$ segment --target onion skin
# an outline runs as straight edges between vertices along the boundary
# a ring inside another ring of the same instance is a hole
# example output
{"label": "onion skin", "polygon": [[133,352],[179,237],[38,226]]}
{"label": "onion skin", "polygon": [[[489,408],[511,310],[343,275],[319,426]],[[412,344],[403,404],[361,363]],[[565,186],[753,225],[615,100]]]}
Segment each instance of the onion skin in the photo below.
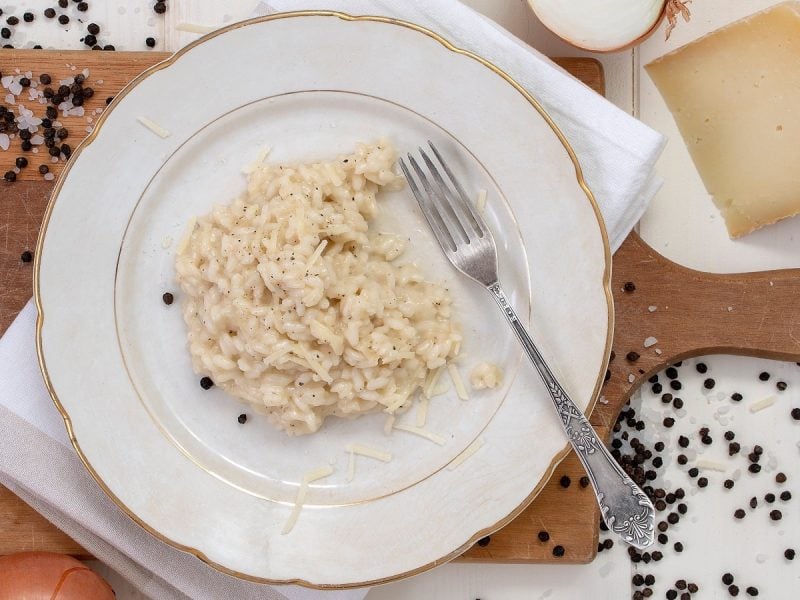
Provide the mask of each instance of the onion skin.
{"label": "onion skin", "polygon": [[633,40],[622,45],[610,48],[595,48],[583,46],[552,30],[545,21],[540,18],[533,2],[529,0],[528,3],[532,10],[544,27],[550,31],[560,39],[577,48],[595,53],[604,54],[608,54],[623,51],[639,45],[652,35],[658,28],[665,19],[669,2],[665,0],[658,16],[651,27],[645,32]]}
{"label": "onion skin", "polygon": [[115,595],[109,584],[101,577],[79,561],[66,555],[44,552],[25,552],[0,557],[0,600],[115,600]]}

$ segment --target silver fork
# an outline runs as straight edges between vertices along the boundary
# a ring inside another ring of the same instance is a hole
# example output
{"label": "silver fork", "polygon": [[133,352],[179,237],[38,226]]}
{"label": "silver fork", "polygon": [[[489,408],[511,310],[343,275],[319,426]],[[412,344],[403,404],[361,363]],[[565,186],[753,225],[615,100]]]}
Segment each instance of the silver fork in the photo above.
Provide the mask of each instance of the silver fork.
{"label": "silver fork", "polygon": [[573,402],[554,375],[507,299],[498,280],[498,268],[496,247],[491,232],[474,208],[470,200],[434,145],[429,141],[429,145],[450,183],[446,182],[434,162],[421,147],[419,152],[432,178],[433,183],[410,153],[406,157],[423,189],[419,187],[404,159],[400,159],[400,166],[421,209],[444,253],[456,269],[484,287],[498,304],[549,391],[566,434],[588,474],[604,519],[609,528],[635,548],[645,548],[653,544],[655,512],[651,501],[620,467],[600,440],[588,420]]}

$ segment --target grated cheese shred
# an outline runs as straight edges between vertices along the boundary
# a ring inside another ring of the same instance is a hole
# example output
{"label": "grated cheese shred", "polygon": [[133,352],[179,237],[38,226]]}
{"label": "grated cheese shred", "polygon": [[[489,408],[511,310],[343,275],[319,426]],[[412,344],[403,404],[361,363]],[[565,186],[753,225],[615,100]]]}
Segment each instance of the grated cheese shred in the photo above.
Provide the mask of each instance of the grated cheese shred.
{"label": "grated cheese shred", "polygon": [[449,373],[457,394],[461,400],[468,400],[469,396],[460,374],[457,368],[453,363],[448,363],[447,368]]}
{"label": "grated cheese shred", "polygon": [[170,136],[170,131],[164,128],[150,119],[143,116],[137,117],[137,121],[154,133],[163,139]]}
{"label": "grated cheese shred", "polygon": [[301,511],[309,488],[309,484],[320,479],[327,477],[332,474],[334,470],[329,464],[310,471],[305,474],[300,485],[292,512],[289,518],[283,528],[280,535],[285,535],[291,532],[295,525]]}
{"label": "grated cheese shred", "polygon": [[441,446],[445,445],[446,439],[440,435],[425,429],[409,425],[395,424],[394,429],[420,436]]}
{"label": "grated cheese shred", "polygon": [[482,438],[478,438],[461,453],[453,459],[453,460],[447,467],[448,470],[452,471],[456,469],[464,462],[468,459],[484,446],[485,442]]}

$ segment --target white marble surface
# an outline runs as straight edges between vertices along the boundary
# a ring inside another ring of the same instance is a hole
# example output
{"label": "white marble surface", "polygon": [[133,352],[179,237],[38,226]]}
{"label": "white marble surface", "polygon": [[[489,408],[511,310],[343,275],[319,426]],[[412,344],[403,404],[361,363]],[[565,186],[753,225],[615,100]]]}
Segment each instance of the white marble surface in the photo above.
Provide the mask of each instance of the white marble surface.
{"label": "white marble surface", "polygon": [[[774,487],[774,471],[780,468],[789,478],[783,488],[800,495],[800,464],[798,460],[799,423],[788,418],[789,407],[800,406],[800,369],[795,364],[731,357],[707,357],[711,372],[701,377],[690,360],[680,370],[685,406],[678,414],[676,427],[668,430],[658,423],[671,411],[649,390],[633,403],[649,426],[637,436],[650,446],[659,440],[665,441],[664,468],[658,485],[683,486],[687,493],[688,515],[669,531],[669,548],[679,539],[687,547],[681,555],[664,550],[665,560],[634,570],[620,544],[585,566],[550,566],[449,564],[414,578],[374,589],[367,597],[371,600],[397,600],[409,598],[435,598],[445,600],[491,600],[596,598],[601,600],[631,597],[631,576],[637,572],[655,574],[654,598],[662,598],[675,580],[686,577],[700,586],[699,598],[729,598],[719,578],[725,570],[734,573],[743,598],[748,584],[759,587],[760,597],[780,600],[794,598],[800,582],[800,558],[791,563],[782,557],[784,548],[800,549],[800,497],[780,505],[784,518],[778,522],[769,521],[762,496]],[[231,0],[223,4],[212,0],[187,0],[171,2],[167,15],[155,17],[148,0],[90,1],[90,10],[84,16],[102,26],[101,43],[114,43],[118,49],[145,50],[144,39],[151,35],[158,40],[157,49],[174,50],[197,36],[176,30],[175,25],[182,22],[218,25],[250,15],[258,0]],[[709,216],[705,198],[679,203],[668,185],[644,221],[643,235],[662,252],[689,265],[712,270],[730,270],[727,242],[715,234],[695,245],[681,243],[681,228],[694,214]],[[598,56],[606,70],[608,97],[623,109],[635,113],[639,108],[640,62],[656,57],[665,48],[661,31],[639,52]],[[467,2],[539,49],[551,55],[578,55],[583,54],[559,42],[533,18],[524,0],[471,0]],[[6,14],[21,14],[26,7],[38,13],[35,23],[18,25],[14,42],[24,47],[39,43],[46,47],[81,48],[75,22],[65,28],[41,18],[41,11],[52,3],[39,0],[20,0],[1,5]],[[730,3],[724,0],[709,0],[692,7],[698,15],[692,27],[676,31],[674,44],[703,29],[708,30],[768,2]],[[748,474],[744,456],[728,460],[721,433],[728,428],[734,430],[746,454],[756,442],[766,449],[765,470],[759,475]],[[699,448],[719,462],[727,472],[704,472],[710,486],[700,491],[686,474]],[[786,264],[796,267],[796,253],[787,258],[789,248],[777,247],[749,268],[764,269]],[[673,458],[679,453],[675,441],[680,432],[691,438],[688,466],[680,467]],[[110,578],[121,600],[141,599],[101,565],[95,567]],[[775,405],[758,413],[749,412],[748,403],[773,394],[779,398]],[[711,428],[714,444],[704,448],[695,431],[705,424]],[[720,483],[738,469],[743,470],[733,490],[726,491]],[[731,514],[740,506],[748,511],[746,519],[737,522]],[[710,393],[702,386],[703,378],[713,376],[717,384]],[[759,496],[759,508],[751,512],[746,501],[753,495]],[[661,115],[659,120],[673,137],[671,145],[682,144]],[[770,382],[759,382],[757,374],[765,369],[773,374]],[[783,393],[774,388],[779,377],[790,385]],[[734,390],[746,398],[739,404],[728,399]],[[667,163],[662,172],[671,172]]]}

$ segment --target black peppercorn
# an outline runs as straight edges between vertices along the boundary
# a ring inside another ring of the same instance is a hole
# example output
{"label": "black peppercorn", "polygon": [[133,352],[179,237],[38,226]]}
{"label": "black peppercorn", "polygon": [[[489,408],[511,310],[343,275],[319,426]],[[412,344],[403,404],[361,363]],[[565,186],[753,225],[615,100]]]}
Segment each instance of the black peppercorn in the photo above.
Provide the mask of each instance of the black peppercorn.
{"label": "black peppercorn", "polygon": [[153,8],[154,12],[158,14],[163,14],[166,12],[167,8],[166,4],[164,1],[158,0],[160,1],[156,2]]}
{"label": "black peppercorn", "polygon": [[675,419],[671,417],[666,417],[663,421],[663,425],[668,428],[671,428],[675,423]]}
{"label": "black peppercorn", "polygon": [[54,18],[56,15],[56,11],[52,8],[48,8],[44,10],[44,16],[48,18]]}
{"label": "black peppercorn", "polygon": [[630,281],[624,283],[623,288],[624,291],[630,293],[636,290],[636,287],[634,283]]}
{"label": "black peppercorn", "polygon": [[739,443],[734,441],[729,444],[729,456],[732,456],[740,451],[740,445]]}
{"label": "black peppercorn", "polygon": [[68,16],[63,14],[58,17],[58,22],[63,25],[64,25],[68,24],[70,20]]}
{"label": "black peppercorn", "polygon": [[631,362],[633,362],[637,361],[640,357],[639,353],[638,353],[634,351],[631,351],[626,354],[626,359]]}
{"label": "black peppercorn", "polygon": [[58,4],[60,8],[67,8],[68,6],[68,0],[58,0]]}
{"label": "black peppercorn", "polygon": [[155,39],[151,37],[147,37],[149,38],[146,38],[145,43],[147,47],[151,48],[155,47],[156,43]]}
{"label": "black peppercorn", "polygon": [[787,478],[787,476],[782,472],[778,472],[775,477],[775,481],[778,483],[782,483],[786,482]]}
{"label": "black peppercorn", "polygon": [[43,175],[47,174],[49,172],[49,168],[47,165],[43,164],[38,167],[38,169],[39,173]]}
{"label": "black peppercorn", "polygon": [[[238,416],[238,424],[242,424],[246,423],[247,419],[247,415],[243,413]],[[489,538],[487,537],[480,540],[479,540],[478,544],[482,546],[484,546],[488,544],[488,542]],[[484,539],[487,540],[486,544],[481,543]]]}
{"label": "black peppercorn", "polygon": [[88,9],[88,3],[86,2],[79,2],[76,7],[78,11],[83,12],[87,11]]}
{"label": "black peppercorn", "polygon": [[29,23],[34,21],[34,14],[30,12],[25,12],[23,15],[23,19],[24,21]]}
{"label": "black peppercorn", "polygon": [[19,19],[15,16],[9,16],[6,21],[8,25],[15,26],[19,23]]}
{"label": "black peppercorn", "polygon": [[667,600],[676,600],[678,595],[677,591],[674,590],[674,589],[670,589],[666,592],[666,596]]}
{"label": "black peppercorn", "polygon": [[5,39],[9,39],[11,36],[11,32],[9,28],[3,27],[0,31],[0,37],[4,38]]}
{"label": "black peppercorn", "polygon": [[726,479],[723,484],[723,486],[727,489],[732,489],[734,486],[734,481],[730,479]]}
{"label": "black peppercorn", "polygon": [[733,575],[729,573],[725,573],[724,575],[723,573],[722,580],[723,584],[728,585],[732,584],[734,580],[734,579]]}
{"label": "black peppercorn", "polygon": [[33,146],[30,140],[23,140],[21,143],[21,148],[24,152],[28,152],[32,150]]}
{"label": "black peppercorn", "polygon": [[770,379],[770,374],[767,372],[761,372],[758,377],[760,381],[766,381]]}
{"label": "black peppercorn", "polygon": [[703,384],[706,389],[713,389],[715,386],[715,380],[712,378],[708,378],[704,380]]}
{"label": "black peppercorn", "polygon": [[776,388],[780,391],[784,391],[786,390],[788,386],[786,382],[782,381],[778,381],[776,384]]}
{"label": "black peppercorn", "polygon": [[758,502],[756,497],[752,497],[749,502],[750,507],[753,509],[757,508]]}
{"label": "black peppercorn", "polygon": [[790,548],[791,549],[786,549],[784,553],[784,557],[788,560],[794,560],[795,556],[795,550]]}
{"label": "black peppercorn", "polygon": [[776,510],[772,510],[769,514],[771,520],[776,521],[780,520],[782,518],[782,514],[780,510],[774,509]]}
{"label": "black peppercorn", "polygon": [[48,152],[51,156],[55,157],[59,157],[61,153],[60,149],[54,145],[53,146],[49,148]]}
{"label": "black peppercorn", "polygon": [[683,503],[679,503],[677,506],[677,511],[681,514],[686,514],[686,513],[688,509],[687,505]]}
{"label": "black peppercorn", "polygon": [[561,487],[565,488],[569,487],[571,483],[571,479],[566,475],[565,475],[560,478],[560,483]]}
{"label": "black peppercorn", "polygon": [[83,43],[84,41],[84,44],[91,47],[92,46],[96,45],[97,41],[96,35],[88,34],[84,37]]}
{"label": "black peppercorn", "polygon": [[757,463],[753,463],[749,465],[748,469],[750,472],[755,474],[760,472],[761,470],[761,466]]}
{"label": "black peppercorn", "polygon": [[107,44],[103,46],[103,50],[106,51],[115,51],[115,46],[110,44]]}
{"label": "black peppercorn", "polygon": [[673,547],[675,551],[679,553],[683,551],[683,544],[680,542],[676,542]]}
{"label": "black peppercorn", "polygon": [[793,408],[790,413],[793,419],[796,420],[800,420],[800,408]]}
{"label": "black peppercorn", "polygon": [[69,159],[72,153],[71,147],[70,145],[65,143],[66,144],[61,144],[60,150],[64,155],[66,159]]}
{"label": "black peppercorn", "polygon": [[200,383],[201,387],[205,390],[207,390],[214,386],[214,382],[209,377],[205,376],[201,378]]}
{"label": "black peppercorn", "polygon": [[683,465],[687,464],[688,460],[688,459],[684,454],[681,454],[677,456],[677,461],[679,465]]}
{"label": "black peppercorn", "polygon": [[170,305],[174,302],[174,298],[173,294],[169,292],[165,292],[162,296],[162,300],[166,305]]}
{"label": "black peppercorn", "polygon": [[687,587],[688,591],[692,594],[696,594],[699,589],[697,585],[693,583],[689,583]]}
{"label": "black peppercorn", "polygon": [[743,519],[744,518],[746,514],[744,510],[742,509],[737,509],[734,513],[735,518],[739,519]]}
{"label": "black peppercorn", "polygon": [[780,494],[780,499],[783,501],[788,501],[790,500],[792,496],[790,492],[789,491],[785,491]]}
{"label": "black peppercorn", "polygon": [[4,180],[8,182],[14,182],[16,179],[16,173],[13,171],[7,171],[4,175]]}
{"label": "black peppercorn", "polygon": [[46,116],[50,119],[56,119],[58,116],[58,112],[56,108],[52,106],[48,106],[46,109]]}
{"label": "black peppercorn", "polygon": [[703,488],[707,487],[708,483],[708,479],[704,477],[700,477],[697,481],[697,483],[698,487]]}
{"label": "black peppercorn", "polygon": [[590,482],[589,478],[587,476],[583,476],[579,479],[579,483],[581,487],[581,488],[585,488],[589,486]]}
{"label": "black peppercorn", "polygon": [[556,545],[552,550],[552,554],[557,557],[561,557],[565,555],[565,551],[564,547],[560,545]]}
{"label": "black peppercorn", "polygon": [[735,438],[735,434],[731,431],[726,431],[724,434],[724,436],[727,441],[731,441]]}
{"label": "black peppercorn", "polygon": [[95,23],[91,23],[87,26],[87,30],[90,34],[95,35],[99,34],[100,30],[100,27]]}
{"label": "black peppercorn", "polygon": [[27,158],[23,157],[17,157],[15,161],[15,165],[19,168],[22,169],[28,166],[28,162]]}
{"label": "black peppercorn", "polygon": [[754,597],[759,595],[758,589],[752,586],[748,586],[746,589],[746,593],[749,595]]}
{"label": "black peppercorn", "polygon": [[709,445],[713,443],[713,439],[708,435],[706,435],[701,438],[701,442],[705,445]]}
{"label": "black peppercorn", "polygon": [[21,261],[25,263],[30,263],[33,259],[33,255],[31,251],[27,250],[23,251],[20,257]]}
{"label": "black peppercorn", "polygon": [[680,519],[679,515],[676,513],[670,513],[667,518],[668,523],[673,525],[678,523]]}
{"label": "black peppercorn", "polygon": [[676,368],[671,366],[665,370],[665,372],[666,376],[671,379],[676,379],[678,376],[678,372]]}
{"label": "black peppercorn", "polygon": [[738,596],[739,590],[738,586],[734,584],[728,587],[728,591],[730,595],[734,597]]}
{"label": "black peppercorn", "polygon": [[689,476],[693,478],[697,476],[699,473],[699,469],[695,467],[693,467],[688,470],[688,472]]}
{"label": "black peppercorn", "polygon": [[538,539],[542,542],[547,542],[550,538],[550,536],[548,532],[543,530],[538,533]]}
{"label": "black peppercorn", "polygon": [[738,402],[742,400],[743,398],[743,396],[739,393],[734,393],[731,395],[731,399],[734,401]]}
{"label": "black peppercorn", "polygon": [[679,590],[685,590],[687,587],[687,582],[682,579],[675,582],[675,587]]}
{"label": "black peppercorn", "polygon": [[682,385],[680,381],[676,380],[672,380],[671,382],[670,380],[670,386],[672,390],[678,391],[682,389]]}

